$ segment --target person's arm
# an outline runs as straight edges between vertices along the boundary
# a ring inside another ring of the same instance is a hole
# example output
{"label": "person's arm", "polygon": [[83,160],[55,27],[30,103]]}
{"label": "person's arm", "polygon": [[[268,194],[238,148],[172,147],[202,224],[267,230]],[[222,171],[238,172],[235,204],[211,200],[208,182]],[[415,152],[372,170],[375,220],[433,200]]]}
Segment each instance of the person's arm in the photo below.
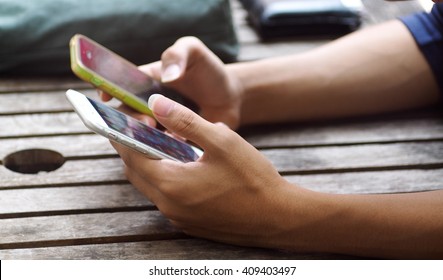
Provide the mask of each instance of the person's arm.
{"label": "person's arm", "polygon": [[[222,121],[234,129],[241,125],[277,122],[317,120],[374,114],[421,107],[435,103],[440,99],[439,90],[431,69],[406,26],[401,21],[396,20],[358,31],[320,47],[304,53],[249,62],[242,62],[225,65],[196,38],[189,37],[181,38],[163,53],[161,61],[140,67],[155,78],[176,89],[196,102],[201,109],[201,116],[212,122]],[[110,99],[105,96],[104,100]]]}
{"label": "person's arm", "polygon": [[171,132],[190,140],[203,148],[204,154],[198,161],[184,164],[168,160],[151,160],[129,148],[113,143],[126,165],[126,174],[131,183],[147,196],[174,225],[191,235],[237,245],[276,248],[305,252],[324,252],[348,254],[370,257],[397,258],[443,258],[443,190],[424,193],[373,195],[338,195],[315,192],[291,184],[281,177],[269,161],[259,152],[233,131],[222,125],[210,123],[188,109],[162,96],[149,101],[156,119]]}
{"label": "person's arm", "polygon": [[371,257],[403,259],[423,258],[428,259],[432,258],[441,259],[443,255],[443,195],[443,190],[418,193],[366,195],[338,195],[315,193],[308,193],[303,197],[297,196],[293,188],[293,195],[287,195],[288,201],[298,201],[302,203],[292,204],[290,214],[296,218],[286,220],[288,228],[284,230],[285,234],[272,239],[284,244],[273,244],[279,248],[289,248],[311,252],[328,252]]}
{"label": "person's arm", "polygon": [[228,65],[228,71],[238,77],[243,87],[241,117],[241,124],[252,124],[270,122],[316,120],[373,114],[420,107],[436,103],[440,98],[437,85],[429,66],[406,26],[399,21],[392,21],[383,24],[361,30],[306,53],[285,57]]}

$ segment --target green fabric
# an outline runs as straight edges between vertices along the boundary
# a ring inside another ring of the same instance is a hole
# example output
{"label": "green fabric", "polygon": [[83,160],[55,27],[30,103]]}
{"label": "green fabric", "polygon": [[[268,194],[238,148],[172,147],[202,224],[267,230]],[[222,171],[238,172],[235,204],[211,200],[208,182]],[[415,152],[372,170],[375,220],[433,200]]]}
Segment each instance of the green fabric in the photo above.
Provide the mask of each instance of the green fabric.
{"label": "green fabric", "polygon": [[87,36],[135,63],[142,64],[159,60],[161,53],[181,36],[197,36],[225,62],[234,61],[238,52],[238,45],[233,27],[229,0],[178,0],[174,1],[158,0],[31,0],[24,1],[10,0],[0,0],[0,73],[30,73],[49,74],[70,72],[69,61],[69,39],[78,32]]}

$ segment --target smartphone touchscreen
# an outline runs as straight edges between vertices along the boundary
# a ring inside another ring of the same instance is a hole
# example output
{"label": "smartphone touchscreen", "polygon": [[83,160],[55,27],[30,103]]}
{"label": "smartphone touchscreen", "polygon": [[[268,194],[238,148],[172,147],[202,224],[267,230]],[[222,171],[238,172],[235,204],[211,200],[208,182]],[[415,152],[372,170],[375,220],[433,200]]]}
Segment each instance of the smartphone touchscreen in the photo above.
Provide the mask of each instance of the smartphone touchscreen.
{"label": "smartphone touchscreen", "polygon": [[108,126],[112,129],[128,137],[136,140],[170,157],[170,158],[178,160],[182,162],[189,162],[197,160],[199,156],[196,152],[193,147],[185,143],[175,139],[167,135],[161,131],[146,125],[141,122],[118,111],[105,105],[88,98],[88,100],[96,110]]}
{"label": "smartphone touchscreen", "polygon": [[142,72],[134,65],[116,54],[83,36],[79,36],[78,39],[80,60],[85,67],[96,73],[103,78],[113,83],[126,91],[136,95],[147,101],[147,97],[153,93],[158,93],[160,88],[158,83],[154,81],[151,77]]}

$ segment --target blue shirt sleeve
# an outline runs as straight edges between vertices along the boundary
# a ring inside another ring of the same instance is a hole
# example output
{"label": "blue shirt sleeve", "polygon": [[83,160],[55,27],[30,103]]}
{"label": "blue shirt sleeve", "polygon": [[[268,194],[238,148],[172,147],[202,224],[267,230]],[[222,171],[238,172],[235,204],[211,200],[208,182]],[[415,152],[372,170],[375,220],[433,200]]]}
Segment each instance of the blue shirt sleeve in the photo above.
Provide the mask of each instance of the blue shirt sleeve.
{"label": "blue shirt sleeve", "polygon": [[435,4],[429,14],[424,12],[400,18],[401,21],[405,24],[412,34],[419,47],[430,66],[437,82],[441,93],[443,93],[443,4]]}

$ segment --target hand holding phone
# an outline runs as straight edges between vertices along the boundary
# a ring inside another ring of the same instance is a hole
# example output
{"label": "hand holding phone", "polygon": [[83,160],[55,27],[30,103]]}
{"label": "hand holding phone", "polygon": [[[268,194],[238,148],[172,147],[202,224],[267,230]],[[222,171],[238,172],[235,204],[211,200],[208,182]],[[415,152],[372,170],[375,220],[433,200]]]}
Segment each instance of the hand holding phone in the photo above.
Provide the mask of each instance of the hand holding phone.
{"label": "hand holding phone", "polygon": [[93,131],[111,140],[119,143],[144,154],[153,159],[169,159],[182,162],[189,162],[197,160],[203,153],[203,151],[195,147],[171,137],[159,130],[148,126],[137,120],[114,109],[102,103],[93,100],[74,90],[68,90],[66,93],[68,99],[86,126]]}

